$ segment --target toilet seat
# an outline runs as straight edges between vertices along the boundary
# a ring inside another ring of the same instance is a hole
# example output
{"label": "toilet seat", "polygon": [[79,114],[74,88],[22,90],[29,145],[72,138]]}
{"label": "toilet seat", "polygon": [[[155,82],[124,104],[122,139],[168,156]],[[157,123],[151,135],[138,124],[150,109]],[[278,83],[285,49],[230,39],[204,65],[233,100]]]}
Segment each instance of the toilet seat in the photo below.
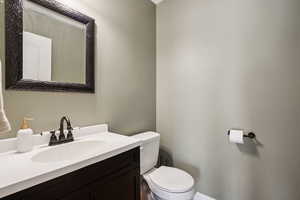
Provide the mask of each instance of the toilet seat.
{"label": "toilet seat", "polygon": [[150,172],[149,173],[144,175],[144,177],[155,196],[159,197],[159,199],[170,200],[191,200],[193,197],[195,192],[194,191],[194,181],[192,177],[187,173],[179,169],[175,168],[163,166],[159,168]]}
{"label": "toilet seat", "polygon": [[173,193],[182,193],[188,191],[192,189],[194,185],[194,181],[191,175],[190,175],[184,171],[179,169],[170,167],[162,166],[151,173],[149,174],[149,178],[150,178],[153,184],[162,190]]}

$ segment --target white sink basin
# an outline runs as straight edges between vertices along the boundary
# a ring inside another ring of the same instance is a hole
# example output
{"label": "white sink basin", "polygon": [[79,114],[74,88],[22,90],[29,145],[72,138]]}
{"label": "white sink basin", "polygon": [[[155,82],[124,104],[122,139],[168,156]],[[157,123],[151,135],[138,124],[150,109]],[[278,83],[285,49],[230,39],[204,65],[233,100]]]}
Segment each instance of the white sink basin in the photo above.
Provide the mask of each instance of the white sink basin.
{"label": "white sink basin", "polygon": [[44,151],[38,153],[31,158],[33,162],[46,163],[56,162],[60,162],[74,160],[79,158],[97,153],[100,153],[106,149],[108,144],[102,141],[83,141],[79,142],[71,142],[73,143],[62,144],[58,146],[52,147]]}

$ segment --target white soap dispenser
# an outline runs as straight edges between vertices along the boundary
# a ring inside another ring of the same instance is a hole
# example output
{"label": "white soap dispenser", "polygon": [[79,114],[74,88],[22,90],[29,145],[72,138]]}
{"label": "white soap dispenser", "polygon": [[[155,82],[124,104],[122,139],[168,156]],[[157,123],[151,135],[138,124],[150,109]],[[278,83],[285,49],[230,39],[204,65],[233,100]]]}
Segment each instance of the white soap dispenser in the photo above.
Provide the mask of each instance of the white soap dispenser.
{"label": "white soap dispenser", "polygon": [[30,120],[34,120],[29,118],[24,118],[22,123],[21,128],[17,133],[17,152],[22,153],[28,152],[32,150],[33,148],[33,130],[29,127],[28,122]]}

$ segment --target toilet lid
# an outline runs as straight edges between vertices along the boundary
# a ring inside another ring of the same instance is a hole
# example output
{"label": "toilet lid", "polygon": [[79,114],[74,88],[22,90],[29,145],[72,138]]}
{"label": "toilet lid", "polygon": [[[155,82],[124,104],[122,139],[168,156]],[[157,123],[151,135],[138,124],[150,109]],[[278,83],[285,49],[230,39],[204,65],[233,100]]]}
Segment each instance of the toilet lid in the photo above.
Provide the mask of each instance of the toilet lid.
{"label": "toilet lid", "polygon": [[151,173],[149,175],[150,178],[152,183],[163,190],[170,192],[179,193],[186,192],[192,189],[194,185],[194,181],[193,177],[184,171],[176,168],[174,168],[162,166]]}

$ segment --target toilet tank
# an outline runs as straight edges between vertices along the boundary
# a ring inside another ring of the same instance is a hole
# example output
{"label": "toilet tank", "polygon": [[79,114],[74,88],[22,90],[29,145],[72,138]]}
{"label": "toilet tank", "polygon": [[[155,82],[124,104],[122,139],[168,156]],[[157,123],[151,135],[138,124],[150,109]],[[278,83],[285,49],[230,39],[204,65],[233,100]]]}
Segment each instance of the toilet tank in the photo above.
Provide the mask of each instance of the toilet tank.
{"label": "toilet tank", "polygon": [[140,150],[140,162],[141,174],[143,174],[148,171],[152,169],[153,169],[156,164],[158,159],[159,149],[160,140],[160,136],[158,133],[152,132],[147,132],[143,133],[132,136],[133,137],[142,141],[142,144]]}

